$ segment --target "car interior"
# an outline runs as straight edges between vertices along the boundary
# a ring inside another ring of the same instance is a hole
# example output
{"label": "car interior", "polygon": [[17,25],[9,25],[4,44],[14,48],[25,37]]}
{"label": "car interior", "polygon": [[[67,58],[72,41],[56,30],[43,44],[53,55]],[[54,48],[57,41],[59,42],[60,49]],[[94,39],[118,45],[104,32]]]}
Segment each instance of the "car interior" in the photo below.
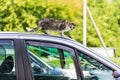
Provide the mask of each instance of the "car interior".
{"label": "car interior", "polygon": [[0,43],[0,80],[15,80],[15,72],[14,68],[15,70],[14,56],[14,49],[12,43],[11,45],[11,40],[9,43],[9,40],[7,44],[7,41],[3,40],[1,40]]}
{"label": "car interior", "polygon": [[16,75],[11,74],[12,70],[14,66],[14,64],[13,57],[11,56],[7,56],[3,62],[1,63],[0,70],[0,80],[14,80],[15,79],[14,76]]}

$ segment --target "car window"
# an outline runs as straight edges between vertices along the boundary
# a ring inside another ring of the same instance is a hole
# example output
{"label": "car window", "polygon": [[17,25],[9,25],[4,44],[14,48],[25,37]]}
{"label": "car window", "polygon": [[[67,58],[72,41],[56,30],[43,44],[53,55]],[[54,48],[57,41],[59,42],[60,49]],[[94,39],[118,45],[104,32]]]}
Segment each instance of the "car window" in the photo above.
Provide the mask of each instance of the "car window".
{"label": "car window", "polygon": [[14,58],[15,60],[14,55],[14,44],[12,40],[0,40],[0,80],[16,80],[15,76],[16,78],[15,73],[15,62]]}
{"label": "car window", "polygon": [[73,61],[71,53],[69,52],[70,51],[62,48],[59,48],[54,45],[55,46],[52,46],[48,45],[50,46],[44,45],[45,46],[41,45],[37,45],[40,43],[33,43],[31,42],[30,44],[30,41],[28,45],[27,43],[27,47],[30,58],[31,65],[32,69],[35,79],[36,80],[71,80],[75,79],[73,80],[78,80],[76,74],[75,66],[74,65],[74,61]]}
{"label": "car window", "polygon": [[77,53],[79,58],[79,60],[81,64],[84,76],[85,80],[115,80],[112,75],[113,72],[114,71],[100,62],[89,56],[82,52],[78,51]]}

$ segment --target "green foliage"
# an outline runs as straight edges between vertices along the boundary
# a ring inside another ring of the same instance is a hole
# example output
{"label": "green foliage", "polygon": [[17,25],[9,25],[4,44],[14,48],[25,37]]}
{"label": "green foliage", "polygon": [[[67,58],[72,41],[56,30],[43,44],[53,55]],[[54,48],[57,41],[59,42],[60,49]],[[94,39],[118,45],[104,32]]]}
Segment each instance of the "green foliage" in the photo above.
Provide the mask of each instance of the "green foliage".
{"label": "green foliage", "polygon": [[[83,24],[82,26],[83,14],[83,0],[1,0],[0,3],[0,30],[3,31],[12,31],[27,32],[26,27],[32,28],[36,27],[38,21],[43,18],[50,17],[58,19],[72,21],[76,23],[77,25],[76,29],[65,34],[70,35],[71,35],[72,38],[82,43],[83,39],[82,33],[83,34],[82,30]],[[120,48],[119,50],[120,44],[120,40],[119,42],[120,36],[120,13],[119,8],[120,10],[119,4],[120,6],[120,1],[118,0],[88,0],[88,3],[87,3],[90,9],[94,19],[103,38],[107,47],[114,47],[116,51],[116,55],[119,56],[120,56],[119,51],[120,53]],[[102,46],[99,40],[92,23],[88,15],[87,18],[87,46],[94,47],[100,47]],[[111,1],[113,2],[110,2]]]}
{"label": "green foliage", "polygon": [[[115,0],[111,2],[109,1],[111,0],[89,0],[88,2],[88,6],[89,6],[94,19],[96,23],[103,38],[107,47],[111,47],[115,48],[116,55],[119,56],[120,56],[119,51],[120,53],[120,48],[119,50],[120,45],[119,38],[120,40],[119,34],[120,36],[120,28],[119,21],[120,17],[119,6],[118,6],[120,3],[120,1],[119,0]],[[89,24],[88,24],[89,26],[88,27],[89,31],[88,29],[88,35],[89,39],[88,40],[88,44],[91,44],[88,46],[101,46],[101,44],[99,44],[98,40],[98,36],[96,36],[94,32],[93,35],[91,31],[93,31],[92,29],[93,25]],[[88,23],[90,22],[90,19],[88,19]]]}
{"label": "green foliage", "polygon": [[2,0],[0,3],[0,24],[1,22],[0,26],[0,30],[3,31],[17,31],[22,32],[26,31],[26,27],[28,27],[32,28],[36,27],[38,21],[42,18],[50,17],[59,19],[64,20],[72,21],[78,24],[78,27],[81,27],[82,21],[81,16],[83,15],[79,12],[82,12],[82,2],[78,0],[74,1],[70,0]]}
{"label": "green foliage", "polygon": [[118,65],[120,66],[120,58],[118,57],[114,58],[116,57],[112,57],[111,60],[112,61]]}

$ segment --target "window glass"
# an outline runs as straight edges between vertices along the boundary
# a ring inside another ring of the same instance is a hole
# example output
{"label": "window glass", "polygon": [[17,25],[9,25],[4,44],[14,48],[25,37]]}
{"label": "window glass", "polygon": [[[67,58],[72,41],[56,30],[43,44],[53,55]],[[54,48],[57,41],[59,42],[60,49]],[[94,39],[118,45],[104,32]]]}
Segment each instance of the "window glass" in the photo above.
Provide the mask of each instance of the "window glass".
{"label": "window glass", "polygon": [[87,55],[86,55],[83,53],[79,51],[78,52],[79,60],[80,60],[83,71],[84,76],[85,80],[115,80],[112,75],[113,70],[109,68],[103,64],[91,57]]}
{"label": "window glass", "polygon": [[27,47],[30,58],[32,70],[35,78],[35,80],[73,80],[71,79],[77,80],[76,72],[75,69],[74,64],[71,53],[68,51],[64,49],[54,47],[44,46],[31,45],[29,45],[31,44],[27,45]]}
{"label": "window glass", "polygon": [[9,40],[0,40],[0,80],[16,80],[15,77],[15,61],[14,58],[15,60],[14,55],[14,46],[13,41]]}

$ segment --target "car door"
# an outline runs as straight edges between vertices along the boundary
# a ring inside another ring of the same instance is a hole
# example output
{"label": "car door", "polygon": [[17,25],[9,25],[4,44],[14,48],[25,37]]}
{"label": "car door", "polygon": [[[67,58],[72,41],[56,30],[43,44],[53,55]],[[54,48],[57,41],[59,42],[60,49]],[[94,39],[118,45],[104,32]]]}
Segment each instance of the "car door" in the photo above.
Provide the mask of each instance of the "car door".
{"label": "car door", "polygon": [[74,49],[71,48],[71,47],[61,44],[56,43],[54,42],[50,42],[32,40],[26,40],[26,44],[27,52],[29,56],[31,67],[34,78],[34,80],[83,80],[83,76],[81,75],[83,75],[80,69],[80,64],[78,63],[78,59],[75,54]]}

